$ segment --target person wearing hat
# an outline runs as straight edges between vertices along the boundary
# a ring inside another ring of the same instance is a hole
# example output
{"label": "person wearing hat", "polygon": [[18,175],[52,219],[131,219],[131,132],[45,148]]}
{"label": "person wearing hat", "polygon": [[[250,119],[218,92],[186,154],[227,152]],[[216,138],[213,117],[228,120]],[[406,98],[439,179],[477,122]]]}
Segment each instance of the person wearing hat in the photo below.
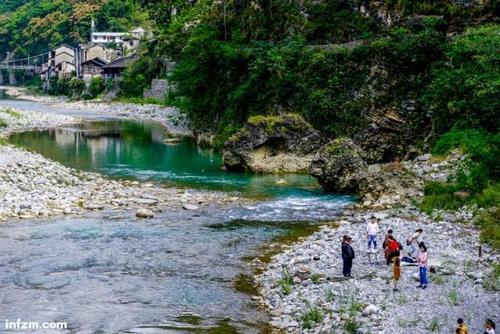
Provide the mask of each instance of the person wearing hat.
{"label": "person wearing hat", "polygon": [[355,258],[355,254],[353,249],[351,245],[352,239],[352,238],[347,235],[344,235],[342,241],[342,246],[341,248],[342,252],[343,268],[343,275],[344,277],[353,278],[351,274],[352,265],[353,263],[353,259]]}

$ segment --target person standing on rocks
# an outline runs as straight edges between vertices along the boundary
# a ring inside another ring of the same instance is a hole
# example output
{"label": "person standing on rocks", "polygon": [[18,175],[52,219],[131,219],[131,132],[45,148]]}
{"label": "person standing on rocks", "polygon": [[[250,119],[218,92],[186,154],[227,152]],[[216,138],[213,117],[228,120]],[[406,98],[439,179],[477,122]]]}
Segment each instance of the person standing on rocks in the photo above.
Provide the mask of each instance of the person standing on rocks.
{"label": "person standing on rocks", "polygon": [[344,277],[353,278],[351,274],[351,272],[353,260],[355,258],[355,254],[353,249],[351,245],[350,245],[352,241],[352,238],[344,234],[342,244],[342,249],[343,271],[343,275]]}
{"label": "person standing on rocks", "polygon": [[427,248],[423,242],[419,244],[420,252],[417,259],[419,267],[419,270],[420,284],[418,288],[426,289],[428,284],[427,273],[428,259]]}
{"label": "person standing on rocks", "polygon": [[389,237],[392,237],[393,235],[393,230],[391,229],[389,229],[386,234],[382,245],[383,248],[386,249],[388,245],[389,241]]}
{"label": "person standing on rocks", "polygon": [[394,284],[393,291],[399,291],[398,288],[398,284],[401,274],[401,263],[400,254],[399,250],[396,250],[392,260],[393,264],[393,280]]}
{"label": "person standing on rocks", "polygon": [[384,254],[387,261],[387,265],[389,265],[392,263],[392,259],[395,255],[398,250],[399,253],[400,247],[401,249],[400,244],[396,241],[392,235],[389,235],[387,239],[388,239],[387,246],[386,246]]}
{"label": "person standing on rocks", "polygon": [[468,334],[468,328],[463,319],[462,318],[458,318],[457,321],[457,327],[456,332],[462,334]]}
{"label": "person standing on rocks", "polygon": [[495,329],[496,327],[494,321],[490,319],[487,319],[485,322],[485,332],[482,334],[495,334]]}
{"label": "person standing on rocks", "polygon": [[415,231],[415,233],[409,238],[408,238],[406,242],[409,247],[408,254],[410,258],[415,259],[416,259],[417,255],[417,247],[419,243],[419,238],[422,234],[424,230],[420,228]]}
{"label": "person standing on rocks", "polygon": [[371,216],[371,218],[367,225],[366,234],[368,241],[368,251],[369,253],[371,249],[371,245],[373,245],[373,252],[375,252],[377,245],[377,236],[379,232],[378,221],[376,217],[375,216]]}

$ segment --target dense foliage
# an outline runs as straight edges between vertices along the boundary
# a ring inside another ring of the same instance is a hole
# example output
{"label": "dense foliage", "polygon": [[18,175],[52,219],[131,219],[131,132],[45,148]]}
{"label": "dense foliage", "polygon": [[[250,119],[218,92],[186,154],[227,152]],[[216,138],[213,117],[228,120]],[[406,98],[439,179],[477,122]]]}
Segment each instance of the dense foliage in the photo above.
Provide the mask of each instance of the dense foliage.
{"label": "dense foliage", "polygon": [[441,133],[449,129],[458,121],[466,121],[469,127],[479,127],[494,132],[498,132],[500,127],[500,119],[499,115],[500,105],[499,95],[500,91],[500,29],[499,25],[486,25],[481,27],[468,30],[463,34],[453,39],[446,47],[446,57],[434,65],[433,76],[433,81],[427,88],[425,98],[429,105],[435,110],[434,117],[437,132]]}
{"label": "dense foliage", "polygon": [[134,26],[147,24],[147,16],[143,10],[138,10],[138,4],[133,0],[92,0],[88,1],[78,0],[11,0],[0,2],[0,58],[4,57],[7,51],[15,52],[16,56],[24,56],[42,53],[61,43],[74,44],[87,41],[90,34],[91,19],[94,18],[97,30],[123,31]]}
{"label": "dense foliage", "polygon": [[[126,86],[140,86],[140,80],[149,81],[155,74],[148,57],[168,57],[176,61],[176,68],[169,76],[176,86],[176,92],[168,98],[188,113],[194,127],[213,130],[218,136],[216,143],[220,143],[251,116],[281,114],[287,112],[299,113],[327,136],[363,136],[376,119],[391,115],[402,118],[413,139],[412,145],[432,147],[435,143],[434,154],[444,155],[453,149],[461,149],[467,156],[458,174],[446,183],[431,183],[426,186],[426,196],[421,206],[425,210],[456,209],[465,204],[474,203],[483,207],[498,207],[499,197],[498,179],[500,87],[500,27],[495,21],[499,11],[499,1],[487,1],[484,6],[454,1],[331,1],[201,0],[192,2],[156,0],[143,0],[143,5],[159,15],[155,16],[160,28],[157,43],[126,76]],[[491,224],[496,215],[484,214],[481,223],[492,235],[498,235],[498,224]],[[381,22],[379,12],[397,20],[390,22]],[[405,155],[404,148],[389,158]],[[141,91],[128,89],[127,94],[138,95]]]}
{"label": "dense foliage", "polygon": [[[376,5],[361,1],[222,1],[202,0],[194,2],[144,0],[143,4],[153,12],[163,11],[157,45],[146,53],[140,64],[125,77],[124,95],[138,96],[142,91],[141,82],[148,82],[156,73],[148,57],[168,57],[174,59],[177,65],[171,76],[178,90],[169,99],[188,113],[194,125],[210,128],[220,135],[226,136],[253,115],[293,112],[301,114],[316,127],[331,136],[354,134],[367,125],[374,110],[401,110],[401,104],[408,100],[416,100],[415,127],[429,130],[432,124],[437,135],[446,132],[456,121],[471,118],[459,109],[463,98],[475,107],[473,123],[492,117],[496,106],[492,99],[498,90],[494,80],[498,64],[494,57],[495,43],[498,43],[498,25],[492,25],[470,31],[448,43],[446,37],[446,30],[459,28],[476,16],[495,12],[495,3],[479,8],[464,7],[453,1],[385,1]],[[364,5],[366,10],[374,12],[381,9],[404,16],[438,14],[442,17],[432,16],[404,19],[390,27],[377,19],[376,15],[362,15],[360,4]],[[454,76],[466,75],[465,71],[476,76],[475,82],[455,80]],[[475,94],[479,96],[489,95],[481,106],[469,98]],[[488,86],[477,92],[478,85],[486,79]],[[453,83],[448,91],[442,88],[447,79]],[[434,111],[431,125],[427,118],[428,110]],[[461,92],[461,82],[468,86]],[[473,48],[477,54],[471,54]]]}

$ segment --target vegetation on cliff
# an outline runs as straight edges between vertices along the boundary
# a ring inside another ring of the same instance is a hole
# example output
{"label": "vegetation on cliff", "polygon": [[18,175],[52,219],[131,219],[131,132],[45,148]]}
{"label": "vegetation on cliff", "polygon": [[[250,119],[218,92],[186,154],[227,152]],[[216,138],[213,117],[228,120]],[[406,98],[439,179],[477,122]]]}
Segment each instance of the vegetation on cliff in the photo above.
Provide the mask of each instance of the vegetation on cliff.
{"label": "vegetation on cliff", "polygon": [[[156,74],[148,60],[160,56],[172,58],[177,64],[170,78],[178,89],[168,98],[189,114],[194,126],[208,128],[227,138],[251,116],[280,114],[288,112],[298,113],[327,136],[361,136],[373,121],[375,113],[383,117],[393,114],[404,122],[401,133],[393,135],[391,140],[402,144],[389,147],[393,151],[374,155],[373,160],[388,160],[405,156],[413,145],[422,145],[432,130],[435,139],[450,129],[456,120],[464,119],[482,127],[485,118],[493,116],[497,101],[491,100],[499,88],[493,84],[498,64],[495,60],[494,47],[498,40],[498,25],[485,25],[467,30],[467,25],[477,25],[480,20],[492,21],[498,6],[493,3],[467,6],[451,1],[432,3],[425,1],[389,1],[373,3],[360,1],[224,1],[200,0],[191,5],[181,1],[153,1],[142,1],[152,13],[175,10],[176,15],[163,15],[157,19],[159,29],[157,43],[144,54],[144,59],[125,79],[133,87],[138,87]],[[467,69],[461,66],[470,60],[468,47],[484,57],[475,59]],[[461,74],[473,73],[474,81],[454,79]],[[474,90],[486,79],[487,84],[479,91]],[[495,123],[486,130],[495,131]],[[128,92],[137,96],[141,90]],[[447,81],[454,84],[443,88]],[[447,38],[450,32],[458,36]],[[476,103],[474,99],[480,99],[485,103]],[[392,15],[394,19],[389,23],[387,18]],[[381,19],[379,13],[388,14]],[[488,114],[484,113],[485,108],[490,108]],[[371,144],[379,147],[379,141]]]}
{"label": "vegetation on cliff", "polygon": [[415,1],[224,1],[202,0],[194,2],[144,0],[143,4],[151,11],[159,26],[159,35],[155,45],[144,56],[140,64],[124,78],[138,87],[134,80],[148,81],[155,73],[151,69],[152,57],[168,57],[177,63],[169,78],[176,84],[176,91],[167,98],[188,113],[194,127],[209,128],[219,136],[216,142],[222,143],[240,128],[249,118],[290,113],[297,113],[328,137],[351,136],[367,153],[368,162],[390,161],[414,156],[416,152],[434,149],[434,154],[444,154],[454,148],[461,148],[467,157],[460,172],[446,183],[427,185],[422,208],[427,211],[438,209],[455,209],[464,204],[476,203],[484,207],[498,206],[498,168],[494,162],[498,154],[500,74],[498,51],[500,47],[500,27],[497,22],[499,2]]}

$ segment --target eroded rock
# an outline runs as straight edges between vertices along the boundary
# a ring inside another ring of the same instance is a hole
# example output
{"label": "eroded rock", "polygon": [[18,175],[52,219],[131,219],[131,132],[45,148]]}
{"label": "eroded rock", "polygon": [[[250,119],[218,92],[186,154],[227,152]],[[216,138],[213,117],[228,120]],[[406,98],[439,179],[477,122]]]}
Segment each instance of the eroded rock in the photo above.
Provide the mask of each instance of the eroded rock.
{"label": "eroded rock", "polygon": [[293,114],[287,114],[282,116],[254,117],[250,118],[245,126],[225,143],[223,151],[224,164],[228,170],[247,171],[262,173],[295,172],[307,172],[314,155],[324,142],[319,132],[315,129],[300,116]]}
{"label": "eroded rock", "polygon": [[319,182],[326,191],[355,193],[359,191],[359,182],[367,176],[368,166],[364,160],[362,151],[350,138],[337,138],[324,146],[317,152],[312,161],[310,167],[310,172],[313,177],[317,178]]}

